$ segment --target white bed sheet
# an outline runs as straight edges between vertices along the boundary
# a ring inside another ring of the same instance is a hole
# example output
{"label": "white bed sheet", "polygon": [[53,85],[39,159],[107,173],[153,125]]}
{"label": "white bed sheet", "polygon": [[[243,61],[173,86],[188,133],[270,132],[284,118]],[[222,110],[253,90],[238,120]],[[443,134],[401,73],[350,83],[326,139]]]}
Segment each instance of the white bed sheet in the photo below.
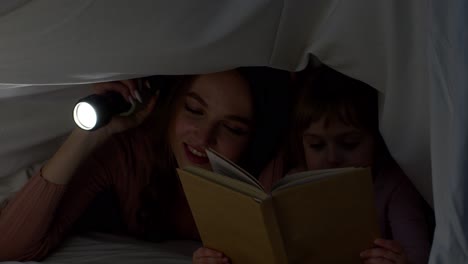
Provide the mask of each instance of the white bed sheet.
{"label": "white bed sheet", "polygon": [[97,233],[91,233],[83,235],[72,237],[65,241],[62,247],[61,247],[42,262],[35,262],[31,261],[25,262],[2,262],[0,263],[17,264],[21,263],[70,264],[78,263],[97,264],[125,264],[129,263],[136,264],[187,264],[192,263],[192,252],[202,245],[198,242],[186,240],[173,240],[160,243],[152,243],[134,239],[129,237],[124,237],[107,234]]}

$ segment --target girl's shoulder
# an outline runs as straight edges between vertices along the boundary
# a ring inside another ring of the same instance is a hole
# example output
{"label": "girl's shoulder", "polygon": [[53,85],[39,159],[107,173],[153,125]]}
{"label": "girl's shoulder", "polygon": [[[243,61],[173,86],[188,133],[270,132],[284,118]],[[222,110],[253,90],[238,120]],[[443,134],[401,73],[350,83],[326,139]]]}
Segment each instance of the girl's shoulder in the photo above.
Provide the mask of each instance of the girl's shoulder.
{"label": "girl's shoulder", "polygon": [[415,199],[420,200],[421,196],[409,178],[400,166],[392,159],[387,159],[380,164],[374,171],[374,190],[377,200],[383,203],[387,203],[393,200],[400,200],[400,197],[402,200],[409,199],[413,200]]}
{"label": "girl's shoulder", "polygon": [[401,168],[397,163],[397,162],[391,159],[387,159],[381,162],[375,167],[373,172],[374,176],[374,183],[379,185],[386,186],[386,188],[394,188],[403,182],[407,176]]}

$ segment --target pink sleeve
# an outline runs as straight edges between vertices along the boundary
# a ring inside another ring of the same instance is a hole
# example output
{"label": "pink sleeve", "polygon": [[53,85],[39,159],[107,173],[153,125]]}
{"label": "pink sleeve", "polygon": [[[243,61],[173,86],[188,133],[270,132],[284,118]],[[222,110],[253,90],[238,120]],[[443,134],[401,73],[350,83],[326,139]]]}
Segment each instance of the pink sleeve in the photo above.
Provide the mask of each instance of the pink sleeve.
{"label": "pink sleeve", "polygon": [[274,159],[269,162],[267,166],[263,169],[260,175],[259,180],[262,185],[267,192],[270,192],[274,184],[281,179],[284,175],[284,164],[283,153],[279,153]]}
{"label": "pink sleeve", "polygon": [[[31,178],[27,183],[7,204],[0,212],[0,261],[15,261],[41,260],[47,256],[49,252],[59,245],[77,218],[81,215],[98,193],[102,191],[106,186],[111,186],[112,176],[123,170],[119,165],[123,163],[122,153],[113,148],[105,149],[106,143],[100,151],[81,166],[68,185],[58,185],[48,182],[38,173]],[[106,157],[112,153],[112,158]]]}
{"label": "pink sleeve", "polygon": [[430,231],[425,209],[426,205],[424,203],[423,199],[419,194],[408,178],[404,176],[392,194],[388,206],[388,218],[394,240],[400,242],[406,253],[411,264],[419,264],[428,263],[430,248]]}

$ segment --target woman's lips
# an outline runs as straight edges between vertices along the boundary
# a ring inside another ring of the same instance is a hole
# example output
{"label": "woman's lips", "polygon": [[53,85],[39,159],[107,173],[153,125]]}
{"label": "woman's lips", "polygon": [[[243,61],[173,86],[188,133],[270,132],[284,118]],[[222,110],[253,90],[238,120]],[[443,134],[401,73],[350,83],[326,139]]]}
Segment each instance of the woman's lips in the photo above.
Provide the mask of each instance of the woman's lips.
{"label": "woman's lips", "polygon": [[210,161],[209,160],[204,151],[202,152],[184,143],[184,148],[187,159],[191,162],[198,165],[206,164]]}

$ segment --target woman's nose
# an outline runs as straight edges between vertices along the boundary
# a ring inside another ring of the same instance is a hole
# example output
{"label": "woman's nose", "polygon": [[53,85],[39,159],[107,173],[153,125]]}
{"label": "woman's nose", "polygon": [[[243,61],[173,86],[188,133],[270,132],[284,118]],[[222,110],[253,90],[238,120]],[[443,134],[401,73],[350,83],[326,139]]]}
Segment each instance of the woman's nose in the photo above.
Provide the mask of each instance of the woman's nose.
{"label": "woman's nose", "polygon": [[214,125],[210,124],[207,124],[199,126],[197,136],[200,141],[201,144],[205,146],[209,146],[211,147],[215,146],[217,142],[216,138],[217,132],[217,127]]}

